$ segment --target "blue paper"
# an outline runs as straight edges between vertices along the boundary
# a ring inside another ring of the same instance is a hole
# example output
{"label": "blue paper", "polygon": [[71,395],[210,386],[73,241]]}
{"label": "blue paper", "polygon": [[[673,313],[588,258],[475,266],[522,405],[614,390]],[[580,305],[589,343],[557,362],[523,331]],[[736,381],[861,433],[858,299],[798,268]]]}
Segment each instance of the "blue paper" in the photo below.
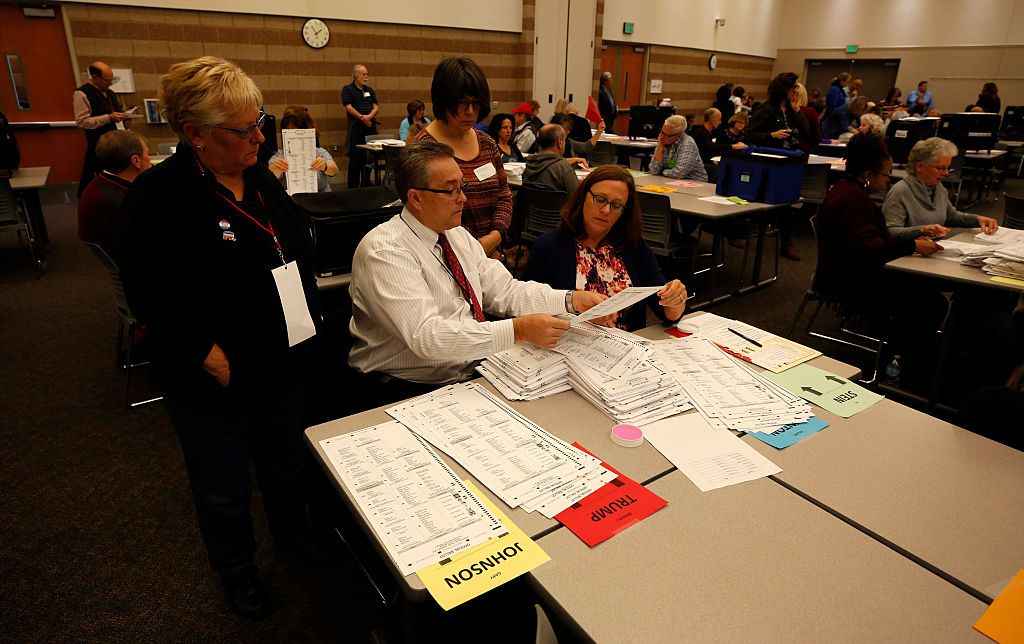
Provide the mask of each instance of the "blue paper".
{"label": "blue paper", "polygon": [[780,450],[792,445],[814,434],[829,425],[817,417],[812,417],[807,422],[783,426],[771,433],[755,432],[747,434]]}

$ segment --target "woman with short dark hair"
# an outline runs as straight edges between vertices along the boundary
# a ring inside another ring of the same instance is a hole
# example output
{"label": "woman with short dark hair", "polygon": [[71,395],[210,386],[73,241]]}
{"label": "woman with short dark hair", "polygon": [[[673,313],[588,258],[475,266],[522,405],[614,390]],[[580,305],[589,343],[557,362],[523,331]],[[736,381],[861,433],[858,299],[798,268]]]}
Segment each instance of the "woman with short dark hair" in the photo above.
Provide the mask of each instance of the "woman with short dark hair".
{"label": "woman with short dark hair", "polygon": [[768,100],[757,108],[752,114],[746,133],[748,143],[757,146],[791,149],[799,149],[799,140],[801,133],[807,131],[808,125],[803,116],[793,108],[792,101],[798,98],[796,93],[797,77],[796,73],[786,72],[778,75],[770,81],[768,88]]}
{"label": "woman with short dark hair", "polygon": [[[534,242],[523,279],[547,283],[553,287],[597,292],[610,296],[630,286],[665,286],[648,301],[655,313],[665,321],[678,321],[685,309],[686,287],[678,280],[666,281],[653,253],[642,238],[642,218],[633,177],[623,168],[614,164],[594,168],[562,209],[562,217],[557,230],[547,233]],[[635,305],[622,311],[607,322],[625,330],[635,330],[646,326],[645,307]]]}

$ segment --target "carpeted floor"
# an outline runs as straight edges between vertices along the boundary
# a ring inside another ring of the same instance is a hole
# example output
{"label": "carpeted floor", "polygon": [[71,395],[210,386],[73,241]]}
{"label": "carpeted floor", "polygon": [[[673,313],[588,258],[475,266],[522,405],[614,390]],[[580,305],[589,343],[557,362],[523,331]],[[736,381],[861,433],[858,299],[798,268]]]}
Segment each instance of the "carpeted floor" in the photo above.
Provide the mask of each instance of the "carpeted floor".
{"label": "carpeted floor", "polygon": [[[260,511],[255,512],[260,545],[257,556],[278,606],[273,615],[257,623],[233,615],[225,609],[216,580],[208,567],[196,525],[180,450],[161,404],[129,410],[123,408],[120,375],[115,367],[114,344],[116,321],[106,274],[76,235],[74,185],[44,190],[45,215],[52,240],[48,274],[36,280],[26,252],[12,234],[0,237],[0,448],[3,457],[0,480],[0,632],[5,641],[370,641],[370,631],[396,618],[376,608],[370,587],[350,557],[322,569],[278,556],[270,544]],[[783,334],[809,282],[815,255],[813,236],[805,219],[796,226],[795,241],[803,262],[781,260],[779,280],[773,285],[716,307],[713,311]],[[1000,216],[1003,204],[999,201],[974,208],[973,212]],[[814,344],[836,358],[857,361],[861,357]],[[1023,192],[1024,181],[1008,180],[1006,190]],[[729,265],[738,264],[741,251],[729,248]]]}

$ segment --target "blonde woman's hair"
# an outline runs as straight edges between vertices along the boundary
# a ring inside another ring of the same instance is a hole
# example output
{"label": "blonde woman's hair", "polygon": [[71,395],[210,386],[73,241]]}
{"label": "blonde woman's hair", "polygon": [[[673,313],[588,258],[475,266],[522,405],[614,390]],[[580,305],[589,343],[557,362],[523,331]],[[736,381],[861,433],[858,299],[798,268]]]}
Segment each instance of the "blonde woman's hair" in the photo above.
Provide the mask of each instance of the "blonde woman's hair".
{"label": "blonde woman's hair", "polygon": [[795,86],[798,96],[798,103],[799,107],[805,107],[808,103],[808,94],[806,89],[801,83],[797,83]]}
{"label": "blonde woman's hair", "polygon": [[166,74],[161,77],[158,96],[161,112],[180,139],[185,142],[184,125],[190,124],[203,128],[208,128],[226,121],[235,115],[254,106],[258,107],[263,104],[262,94],[250,77],[236,64],[218,57],[206,56],[172,65]]}
{"label": "blonde woman's hair", "polygon": [[561,97],[556,103],[554,107],[554,113],[559,114],[566,113],[569,103],[567,99]]}

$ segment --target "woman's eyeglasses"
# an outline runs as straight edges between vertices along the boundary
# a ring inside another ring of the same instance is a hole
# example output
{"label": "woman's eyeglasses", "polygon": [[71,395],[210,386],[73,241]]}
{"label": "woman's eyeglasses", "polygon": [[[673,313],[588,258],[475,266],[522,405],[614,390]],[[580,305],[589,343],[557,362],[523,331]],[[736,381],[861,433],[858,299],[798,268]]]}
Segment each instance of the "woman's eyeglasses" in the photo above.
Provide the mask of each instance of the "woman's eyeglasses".
{"label": "woman's eyeglasses", "polygon": [[467,99],[462,99],[457,104],[457,111],[464,113],[468,112],[470,107],[472,107],[474,111],[478,113],[482,111],[483,107],[483,103],[481,101],[474,99],[471,100]]}
{"label": "woman's eyeglasses", "polygon": [[451,199],[456,199],[457,197],[456,193],[460,192],[465,193],[465,188],[469,185],[469,181],[464,181],[457,187],[449,190],[423,187],[414,187],[413,189],[426,191],[428,192],[447,195]]}
{"label": "woman's eyeglasses", "polygon": [[265,112],[261,112],[256,122],[246,128],[240,129],[231,128],[220,125],[214,125],[213,127],[217,129],[221,129],[231,133],[240,139],[245,140],[251,137],[255,130],[260,129],[263,125],[267,116]]}
{"label": "woman's eyeglasses", "polygon": [[602,208],[607,205],[608,205],[613,213],[621,213],[626,205],[610,201],[609,199],[601,195],[588,191],[588,193],[591,197],[593,202],[598,208]]}

